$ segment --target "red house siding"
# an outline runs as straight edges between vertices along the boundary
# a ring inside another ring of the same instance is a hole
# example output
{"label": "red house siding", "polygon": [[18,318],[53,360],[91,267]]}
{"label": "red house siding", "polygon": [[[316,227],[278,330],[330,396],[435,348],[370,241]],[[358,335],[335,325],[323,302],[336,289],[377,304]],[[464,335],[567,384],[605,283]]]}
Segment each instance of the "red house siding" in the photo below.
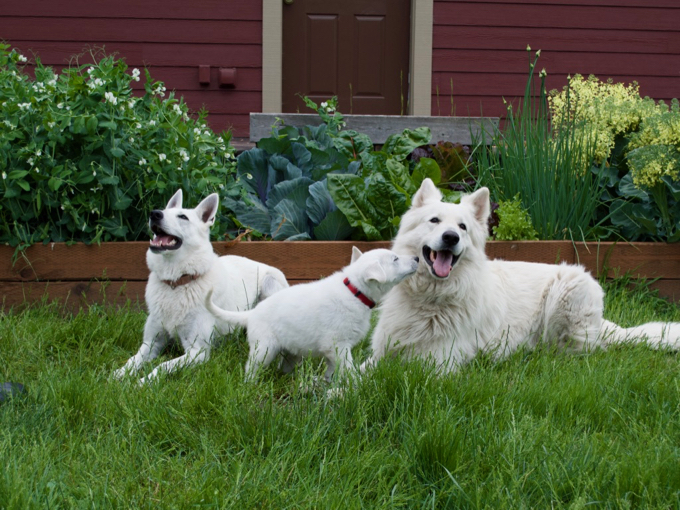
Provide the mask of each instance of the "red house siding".
{"label": "red house siding", "polygon": [[[527,44],[542,51],[538,66],[548,71],[547,88],[562,88],[568,74],[591,74],[624,82],[639,81],[642,94],[666,100],[680,95],[680,3],[674,0],[527,0],[461,1],[434,0],[432,115],[476,115],[503,116],[505,111],[500,97],[513,98],[522,93],[528,70]],[[90,0],[29,0],[0,2],[0,37],[30,56],[33,51],[49,66],[66,66],[69,58],[90,46],[105,46],[107,52],[117,52],[132,67],[146,67],[195,110],[205,106],[210,113],[209,122],[216,131],[232,127],[236,137],[248,137],[249,113],[262,111],[262,0],[199,0],[192,2],[173,0],[124,0],[98,2]],[[237,82],[234,88],[220,88],[217,83],[218,67],[237,68]],[[212,65],[212,84],[202,87],[198,82],[198,65]]]}
{"label": "red house siding", "polygon": [[534,0],[456,1],[434,0],[432,115],[450,115],[453,108],[457,115],[505,116],[505,109],[500,97],[514,98],[522,94],[529,69],[526,47],[541,51],[537,70],[545,68],[548,74],[546,82],[548,90],[564,87],[568,74],[595,75],[599,78],[625,82],[638,81],[642,95],[665,100],[680,96],[680,2],[673,0]]}
{"label": "red house siding", "polygon": [[[43,63],[58,68],[65,66],[71,56],[93,46],[104,46],[107,53],[117,52],[131,67],[148,68],[154,78],[165,82],[168,90],[174,89],[177,96],[183,96],[193,111],[205,106],[210,113],[209,122],[216,131],[233,128],[235,136],[247,136],[250,111],[261,111],[262,51],[262,6],[260,1],[203,0],[192,2],[173,0],[122,0],[101,2],[88,0],[26,0],[0,2],[0,37],[21,50],[30,60],[32,52],[38,55]],[[219,88],[217,79],[219,67],[237,68],[237,82],[234,88]],[[201,86],[198,81],[198,65],[211,65],[211,85]]]}

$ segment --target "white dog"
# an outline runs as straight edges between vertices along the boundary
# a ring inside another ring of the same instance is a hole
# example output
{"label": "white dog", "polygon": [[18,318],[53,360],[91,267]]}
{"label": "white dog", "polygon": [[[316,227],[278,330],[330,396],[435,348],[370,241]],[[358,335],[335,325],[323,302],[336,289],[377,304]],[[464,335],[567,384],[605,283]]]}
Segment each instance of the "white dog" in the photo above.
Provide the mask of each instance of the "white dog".
{"label": "white dog", "polygon": [[184,355],[161,364],[143,379],[142,383],[157,376],[161,370],[169,372],[182,366],[203,362],[209,357],[215,327],[222,335],[232,330],[229,324],[217,322],[204,306],[205,296],[211,289],[215,289],[215,300],[228,310],[244,310],[288,285],[284,275],[278,269],[237,256],[219,256],[214,253],[210,240],[210,228],[214,222],[219,202],[218,194],[209,195],[194,209],[182,209],[182,192],[180,188],[170,200],[164,210],[153,210],[150,215],[149,225],[154,235],[147,253],[147,262],[150,272],[145,294],[149,315],[145,324],[143,342],[139,350],[115,375],[119,378],[139,370],[142,364],[157,357],[172,337],[178,338],[185,351]]}
{"label": "white dog", "polygon": [[247,379],[254,379],[260,367],[269,365],[282,350],[285,355],[282,369],[289,371],[307,354],[325,357],[327,362],[326,379],[330,379],[336,367],[340,373],[352,366],[351,348],[364,338],[370,327],[371,308],[395,285],[416,271],[418,264],[418,256],[398,257],[394,252],[383,249],[374,249],[363,254],[354,246],[350,265],[322,280],[290,287],[272,296],[249,311],[240,312],[226,311],[213,304],[210,293],[206,299],[206,307],[220,320],[247,328],[247,332],[250,354],[245,370]]}
{"label": "white dog", "polygon": [[403,351],[408,355],[430,358],[444,370],[454,370],[459,364],[471,359],[481,350],[493,350],[498,355],[508,354],[522,345],[532,347],[542,340],[579,349],[622,341],[644,339],[652,345],[677,346],[680,340],[680,323],[651,323],[626,330],[603,319],[603,289],[581,266],[487,260],[485,246],[490,208],[488,190],[484,187],[462,198],[460,204],[443,203],[440,191],[427,178],[413,198],[411,209],[404,215],[393,245],[394,251],[405,256],[421,256],[417,273],[394,288],[384,299],[379,320],[372,337],[373,353],[366,366],[390,352]]}

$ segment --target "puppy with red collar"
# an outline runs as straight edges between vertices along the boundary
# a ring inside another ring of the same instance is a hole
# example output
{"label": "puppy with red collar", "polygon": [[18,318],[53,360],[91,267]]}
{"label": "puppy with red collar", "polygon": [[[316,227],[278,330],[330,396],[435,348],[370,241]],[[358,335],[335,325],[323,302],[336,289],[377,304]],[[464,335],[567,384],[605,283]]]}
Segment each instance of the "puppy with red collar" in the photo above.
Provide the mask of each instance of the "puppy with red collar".
{"label": "puppy with red collar", "polygon": [[364,338],[370,327],[371,310],[389,290],[416,271],[418,266],[418,257],[401,257],[387,249],[374,249],[363,254],[354,246],[350,265],[328,277],[314,282],[292,286],[273,295],[251,310],[240,312],[228,311],[218,306],[213,300],[213,292],[207,294],[205,306],[219,320],[246,328],[250,352],[245,371],[247,380],[254,379],[259,369],[270,364],[279,353],[284,353],[283,370],[289,371],[306,355],[323,356],[327,361],[326,379],[329,380],[336,369],[340,372],[353,367],[351,348]]}

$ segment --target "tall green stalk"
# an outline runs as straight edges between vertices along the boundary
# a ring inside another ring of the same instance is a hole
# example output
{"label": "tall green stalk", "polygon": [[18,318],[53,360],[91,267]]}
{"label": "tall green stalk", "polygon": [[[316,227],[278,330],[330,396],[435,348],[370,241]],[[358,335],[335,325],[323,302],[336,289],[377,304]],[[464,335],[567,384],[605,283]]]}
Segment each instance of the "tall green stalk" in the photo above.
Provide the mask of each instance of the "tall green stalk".
{"label": "tall green stalk", "polygon": [[523,206],[528,212],[541,239],[556,239],[589,238],[593,229],[602,190],[597,177],[591,172],[590,165],[593,159],[594,143],[588,130],[577,130],[573,118],[551,119],[545,85],[545,72],[540,73],[540,90],[537,97],[534,92],[534,72],[540,51],[530,65],[529,76],[521,104],[516,113],[509,104],[505,125],[496,129],[490,144],[484,133],[477,140],[476,155],[480,184],[488,186],[495,201],[510,200],[519,194]]}

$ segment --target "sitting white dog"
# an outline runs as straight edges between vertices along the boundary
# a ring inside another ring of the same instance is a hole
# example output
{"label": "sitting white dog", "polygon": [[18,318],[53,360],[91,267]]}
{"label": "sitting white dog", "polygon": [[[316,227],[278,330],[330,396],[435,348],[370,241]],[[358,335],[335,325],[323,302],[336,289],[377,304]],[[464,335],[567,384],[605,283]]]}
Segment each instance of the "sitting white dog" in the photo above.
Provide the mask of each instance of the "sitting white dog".
{"label": "sitting white dog", "polygon": [[279,269],[238,256],[219,256],[214,253],[209,237],[218,207],[219,199],[217,194],[208,195],[195,209],[182,209],[182,192],[180,188],[163,209],[151,211],[149,224],[154,235],[147,252],[147,262],[150,272],[145,294],[149,315],[145,324],[143,342],[139,350],[114,376],[120,378],[138,371],[144,363],[157,358],[172,337],[179,339],[185,351],[184,355],[161,364],[140,382],[144,383],[157,376],[161,371],[170,372],[180,367],[205,361],[210,356],[215,328],[223,335],[231,331],[231,325],[218,322],[204,307],[205,295],[214,288],[216,301],[229,310],[244,310],[288,285],[284,275]]}
{"label": "sitting white dog", "polygon": [[207,294],[205,306],[219,320],[246,328],[250,352],[245,371],[247,380],[254,379],[260,367],[269,365],[280,352],[285,352],[283,369],[288,372],[298,363],[303,355],[323,356],[327,361],[326,380],[330,379],[336,367],[340,373],[352,366],[351,348],[364,338],[370,327],[371,310],[386,293],[405,278],[415,272],[418,266],[418,256],[400,257],[390,250],[376,249],[363,254],[354,246],[350,265],[322,280],[293,286],[276,293],[249,311],[237,312],[224,310],[212,303],[212,292]]}

